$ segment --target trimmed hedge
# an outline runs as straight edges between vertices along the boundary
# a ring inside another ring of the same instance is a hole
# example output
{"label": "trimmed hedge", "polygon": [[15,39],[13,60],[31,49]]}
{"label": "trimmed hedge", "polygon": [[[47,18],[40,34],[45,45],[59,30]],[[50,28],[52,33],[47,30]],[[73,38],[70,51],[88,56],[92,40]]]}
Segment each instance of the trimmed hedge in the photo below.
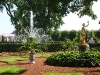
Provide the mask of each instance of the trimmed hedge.
{"label": "trimmed hedge", "polygon": [[89,51],[80,53],[76,52],[64,51],[66,52],[56,52],[49,57],[47,59],[45,62],[47,64],[55,66],[65,66],[80,67],[87,67],[100,66],[100,52],[98,51]]}
{"label": "trimmed hedge", "polygon": [[45,52],[54,52],[58,51],[65,50],[67,49],[67,45],[65,48],[65,43],[63,42],[52,42],[50,43],[45,43],[37,44],[35,48],[39,50],[41,50]]}
{"label": "trimmed hedge", "polygon": [[[44,43],[38,44],[34,47],[39,51],[50,52],[62,51],[63,49],[64,51],[69,50],[70,47],[72,51],[73,50],[75,49],[73,44],[69,42],[66,43],[61,41],[55,41],[57,42]],[[6,42],[4,43],[0,43],[0,52],[14,52],[19,51],[19,48],[23,48],[20,50],[28,50],[28,47],[24,45],[22,44],[24,43],[16,42],[18,43],[14,42]],[[100,51],[100,43],[97,43],[93,44],[89,44],[90,46],[90,48],[94,48],[96,50]]]}
{"label": "trimmed hedge", "polygon": [[18,52],[20,47],[24,44],[20,43],[10,42],[12,43],[5,42],[7,43],[0,43],[0,52]]}
{"label": "trimmed hedge", "polygon": [[[66,42],[68,43],[61,41],[53,41],[55,42],[45,43],[41,43],[36,45],[35,48],[42,51],[46,52],[50,52],[63,51],[61,50],[65,51],[70,49],[71,50],[76,50],[77,48],[77,44],[75,44],[72,42]],[[100,51],[100,43],[89,43],[89,44],[91,51],[93,47],[94,49]]]}
{"label": "trimmed hedge", "polygon": [[100,48],[100,43],[89,43],[90,49],[95,48]]}
{"label": "trimmed hedge", "polygon": [[[65,43],[63,42],[52,42],[50,43],[44,43],[40,44],[42,43],[36,45],[35,48],[37,50],[46,52],[50,52],[61,51],[62,49],[66,50],[68,48],[66,47],[65,49],[64,45],[65,47]],[[4,43],[0,43],[0,52],[15,52],[22,50],[20,51],[24,50],[28,50],[28,47],[22,43],[10,42],[6,42]],[[19,49],[20,49],[21,50],[19,50]]]}

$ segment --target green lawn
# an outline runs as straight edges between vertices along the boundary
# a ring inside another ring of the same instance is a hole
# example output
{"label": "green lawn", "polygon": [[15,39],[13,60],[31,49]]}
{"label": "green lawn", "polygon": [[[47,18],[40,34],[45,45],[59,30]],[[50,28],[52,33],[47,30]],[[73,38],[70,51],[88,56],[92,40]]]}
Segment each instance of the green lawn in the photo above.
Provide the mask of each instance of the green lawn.
{"label": "green lawn", "polygon": [[36,55],[36,58],[47,58],[52,54],[45,54],[39,53],[41,54]]}
{"label": "green lawn", "polygon": [[[11,56],[10,54],[11,58],[0,60],[0,62],[4,62],[9,64],[14,62],[26,60],[30,60],[29,59],[28,57],[30,56],[25,56],[25,55],[21,57],[17,57],[17,58],[12,57],[12,54]],[[36,54],[36,58],[46,58],[50,56],[52,54],[45,54],[41,53],[37,55]],[[14,55],[13,54],[13,56],[14,56]],[[15,56],[16,56],[16,55],[15,54]]]}
{"label": "green lawn", "polygon": [[10,74],[8,75],[13,74],[18,74],[22,73],[26,71],[26,69],[15,67],[17,66],[2,66],[4,67],[0,67],[0,75],[6,74]]}
{"label": "green lawn", "polygon": [[43,75],[84,75],[84,74],[80,72],[74,73],[55,73],[51,72],[47,72]]}
{"label": "green lawn", "polygon": [[28,58],[7,58],[9,59],[0,60],[0,62],[4,62],[9,64],[15,62],[19,61],[28,60]]}

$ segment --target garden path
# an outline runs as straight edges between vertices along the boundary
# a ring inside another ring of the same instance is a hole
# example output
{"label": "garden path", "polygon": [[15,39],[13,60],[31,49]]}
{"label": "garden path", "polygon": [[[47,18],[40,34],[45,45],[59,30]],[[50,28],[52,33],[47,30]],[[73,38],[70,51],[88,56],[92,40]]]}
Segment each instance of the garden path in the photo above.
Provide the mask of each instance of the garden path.
{"label": "garden path", "polygon": [[[21,68],[25,68],[28,70],[22,74],[20,75],[42,75],[46,72],[62,72],[60,73],[65,72],[83,72],[84,74],[85,75],[100,75],[100,67],[89,67],[91,68],[85,67],[67,67],[53,66],[47,65],[44,63],[46,59],[47,58],[36,58],[35,60],[36,64],[29,64],[29,60],[21,61],[11,64],[10,65],[15,65]],[[9,64],[3,63],[1,63],[0,61],[0,66],[8,65]]]}

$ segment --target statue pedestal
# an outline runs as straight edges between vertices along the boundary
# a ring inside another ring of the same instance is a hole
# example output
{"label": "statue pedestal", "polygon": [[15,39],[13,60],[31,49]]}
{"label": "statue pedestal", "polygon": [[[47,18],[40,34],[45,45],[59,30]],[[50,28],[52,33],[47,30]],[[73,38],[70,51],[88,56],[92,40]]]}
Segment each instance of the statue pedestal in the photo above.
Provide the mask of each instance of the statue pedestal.
{"label": "statue pedestal", "polygon": [[35,54],[32,50],[29,55],[30,63],[31,64],[35,64],[34,59],[35,61]]}
{"label": "statue pedestal", "polygon": [[31,61],[30,64],[35,64],[35,62],[33,61]]}
{"label": "statue pedestal", "polygon": [[90,46],[86,43],[79,43],[78,46],[80,54],[81,52],[85,52],[89,47]]}

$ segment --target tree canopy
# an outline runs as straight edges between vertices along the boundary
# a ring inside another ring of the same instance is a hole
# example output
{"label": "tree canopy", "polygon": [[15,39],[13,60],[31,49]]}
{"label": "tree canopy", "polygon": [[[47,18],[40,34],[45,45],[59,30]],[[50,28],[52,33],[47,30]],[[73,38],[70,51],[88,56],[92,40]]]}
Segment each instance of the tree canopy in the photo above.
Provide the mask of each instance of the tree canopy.
{"label": "tree canopy", "polygon": [[87,15],[91,17],[92,19],[96,19],[97,17],[94,13],[92,9],[93,4],[98,0],[0,0],[0,9],[2,12],[4,8],[6,8],[7,14],[10,16],[12,24],[14,25],[17,31],[22,29],[23,28],[27,28],[25,27],[30,26],[30,11],[33,11],[34,15],[34,26],[38,28],[42,28],[47,32],[53,30],[51,29],[56,29],[60,27],[63,23],[62,19],[63,17],[68,15],[70,12],[75,13],[77,13],[78,16],[81,17],[85,15]]}

